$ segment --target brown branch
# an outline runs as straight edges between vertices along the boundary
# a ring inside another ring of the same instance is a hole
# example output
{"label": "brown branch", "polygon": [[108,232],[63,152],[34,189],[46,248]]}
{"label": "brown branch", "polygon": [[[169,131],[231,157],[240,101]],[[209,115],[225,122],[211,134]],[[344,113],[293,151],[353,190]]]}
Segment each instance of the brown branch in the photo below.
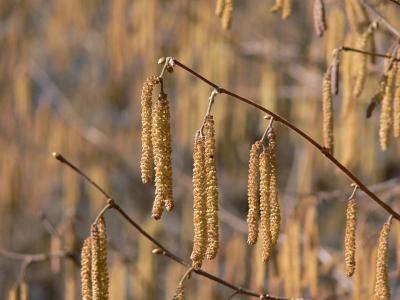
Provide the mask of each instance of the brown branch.
{"label": "brown branch", "polygon": [[275,119],[274,120],[281,123],[298,134],[299,135],[306,140],[316,148],[323,154],[345,174],[363,191],[374,201],[384,209],[396,219],[400,222],[400,215],[389,205],[384,202],[365,185],[361,180],[342,164],[324,147],[303,131],[289,121],[264,107],[256,103],[251,100],[241,96],[235,93],[225,89],[212,82],[195,71],[189,67],[185,65],[176,59],[172,59],[173,64],[178,66],[195,76],[214,88],[220,93],[226,94],[234,98],[250,105],[266,113]]}
{"label": "brown branch", "polygon": [[384,17],[370,4],[365,0],[360,0],[361,4],[365,7],[373,14],[378,18],[378,22],[382,23],[391,33],[397,37],[397,39],[400,39],[400,31],[399,31]]}
{"label": "brown branch", "polygon": [[394,57],[391,55],[384,54],[372,52],[367,51],[350,47],[345,46],[341,46],[343,47],[337,48],[341,51],[347,51],[359,53],[366,55],[377,57],[380,57],[392,59],[396,61],[400,61],[400,59],[398,59]]}
{"label": "brown branch", "polygon": [[[53,156],[60,162],[68,166],[80,175],[95,187],[108,199],[108,203],[101,211],[99,215],[101,215],[109,209],[114,209],[132,226],[141,234],[155,245],[159,248],[152,251],[153,253],[163,255],[188,268],[191,268],[191,264],[170,251],[165,247],[155,238],[147,232],[137,223],[114,201],[109,199],[114,199],[81,170],[76,166],[60,154],[54,152]],[[243,288],[226,281],[223,279],[200,269],[198,270],[193,269],[193,272],[199,275],[207,278],[240,293],[241,294],[260,299],[281,300],[293,300],[297,298],[289,298],[273,296],[266,294],[261,294],[251,290]]]}

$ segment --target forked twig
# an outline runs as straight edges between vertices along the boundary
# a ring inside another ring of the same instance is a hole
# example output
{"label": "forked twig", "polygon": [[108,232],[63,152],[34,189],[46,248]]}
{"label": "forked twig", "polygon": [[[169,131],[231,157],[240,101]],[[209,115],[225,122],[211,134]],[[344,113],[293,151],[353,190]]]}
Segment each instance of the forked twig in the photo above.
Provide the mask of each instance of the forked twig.
{"label": "forked twig", "polygon": [[[148,233],[137,223],[113,200],[110,206],[110,199],[114,199],[80,169],[60,154],[52,154],[56,159],[68,166],[84,178],[104,195],[105,195],[108,201],[107,205],[102,209],[99,215],[100,216],[109,209],[114,209],[132,226],[147,239],[159,248],[152,251],[153,254],[157,254],[165,256],[171,259],[187,268],[191,268],[191,264],[173,253],[161,244],[158,240]],[[255,291],[246,289],[228,282],[221,278],[200,269],[199,270],[193,269],[192,272],[216,282],[229,288],[235,291],[240,291],[241,294],[256,298],[265,297],[264,299],[277,300],[294,300],[296,299],[267,295],[258,293]]]}

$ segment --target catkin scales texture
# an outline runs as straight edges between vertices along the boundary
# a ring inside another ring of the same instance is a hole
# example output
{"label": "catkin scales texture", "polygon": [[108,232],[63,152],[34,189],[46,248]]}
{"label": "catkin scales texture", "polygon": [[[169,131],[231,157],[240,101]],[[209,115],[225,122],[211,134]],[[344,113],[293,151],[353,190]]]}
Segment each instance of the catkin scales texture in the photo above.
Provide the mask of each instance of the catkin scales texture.
{"label": "catkin scales texture", "polygon": [[146,79],[142,89],[141,100],[141,109],[142,131],[142,148],[141,165],[140,163],[141,171],[141,175],[143,183],[149,183],[152,177],[153,161],[152,136],[151,138],[152,124],[152,105],[153,107],[152,98],[153,88],[159,81],[158,77],[153,76]]}
{"label": "catkin scales texture", "polygon": [[278,196],[278,171],[276,153],[277,149],[276,140],[276,134],[272,128],[268,134],[268,143],[269,141],[268,150],[268,158],[269,184],[269,189],[268,193],[270,208],[270,221],[271,241],[273,247],[277,242],[280,230],[281,217],[281,213],[280,204]]}
{"label": "catkin scales texture", "polygon": [[260,214],[259,199],[259,155],[261,147],[261,143],[257,140],[252,146],[250,152],[249,166],[248,177],[248,214],[247,218],[248,230],[248,238],[247,240],[248,244],[253,245],[257,242],[258,236],[258,231]]}
{"label": "catkin scales texture", "polygon": [[[400,137],[400,69],[397,65],[397,69],[396,76],[394,90],[393,111],[393,131],[395,138]],[[400,57],[400,50],[398,50],[397,55],[397,57]]]}
{"label": "catkin scales texture", "polygon": [[262,239],[262,261],[267,262],[270,256],[272,248],[272,244],[270,226],[270,210],[269,195],[270,177],[268,165],[268,153],[265,148],[260,155],[260,216],[261,214],[260,223],[260,227]]}
{"label": "catkin scales texture", "polygon": [[384,225],[381,231],[378,244],[375,275],[375,281],[373,295],[373,300],[386,300],[391,299],[390,285],[389,280],[388,254],[389,248],[389,235],[392,221],[390,216],[388,221]]}
{"label": "catkin scales texture", "polygon": [[314,28],[316,33],[319,37],[322,37],[324,33],[327,28],[326,21],[325,12],[325,8],[323,0],[314,0],[313,9]]}
{"label": "catkin scales texture", "polygon": [[345,245],[345,257],[346,273],[349,277],[354,274],[356,261],[355,259],[356,241],[356,224],[357,220],[356,215],[357,204],[356,200],[353,198],[349,200],[347,206],[346,217],[345,240],[344,239]]}
{"label": "catkin scales texture", "polygon": [[81,287],[82,299],[85,300],[91,300],[92,298],[92,293],[91,272],[91,262],[92,258],[91,251],[91,239],[90,237],[86,239],[85,240],[82,248],[81,259]]}
{"label": "catkin scales texture", "polygon": [[207,187],[207,247],[206,256],[208,260],[215,258],[217,254],[219,246],[219,221],[218,217],[219,203],[219,196],[217,176],[216,168],[215,153],[216,148],[215,143],[215,135],[214,120],[212,115],[207,115],[205,121],[204,125],[205,147],[205,163]]}
{"label": "catkin scales texture", "polygon": [[332,155],[334,150],[334,136],[333,132],[334,128],[333,129],[334,124],[333,117],[333,102],[331,90],[331,78],[330,73],[326,73],[323,78],[322,93],[322,100],[323,122],[323,138],[324,146]]}
{"label": "catkin scales texture", "polygon": [[194,235],[193,248],[191,256],[193,267],[197,269],[201,267],[203,261],[205,256],[207,243],[207,210],[206,203],[207,199],[206,182],[206,178],[204,145],[205,143],[204,138],[197,135],[195,139],[193,155],[194,164],[193,169],[193,213]]}
{"label": "catkin scales texture", "polygon": [[393,121],[393,111],[392,107],[393,103],[393,89],[395,82],[395,77],[397,70],[398,65],[395,61],[391,68],[388,72],[388,75],[383,97],[382,101],[382,105],[380,117],[380,121],[379,136],[381,149],[384,151],[387,150],[389,142],[390,135],[390,131],[392,127]]}
{"label": "catkin scales texture", "polygon": [[152,215],[156,220],[161,218],[165,206],[168,211],[172,210],[174,205],[173,200],[172,166],[172,162],[171,153],[172,155],[170,124],[170,116],[169,103],[166,94],[160,94],[155,106],[153,114],[152,141],[153,145],[155,172],[155,184],[156,188],[155,195],[155,199],[153,205]]}

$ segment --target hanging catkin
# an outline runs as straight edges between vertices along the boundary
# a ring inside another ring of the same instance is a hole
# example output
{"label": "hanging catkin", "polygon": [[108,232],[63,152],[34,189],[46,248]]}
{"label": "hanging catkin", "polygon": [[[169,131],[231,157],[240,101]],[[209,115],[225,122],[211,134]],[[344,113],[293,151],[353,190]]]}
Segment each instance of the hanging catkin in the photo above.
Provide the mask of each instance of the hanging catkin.
{"label": "hanging catkin", "polygon": [[345,238],[344,243],[345,241],[345,257],[346,273],[350,278],[354,274],[356,261],[355,262],[356,239],[356,224],[357,220],[356,215],[357,204],[356,199],[352,198],[348,200],[346,215],[346,221]]}
{"label": "hanging catkin", "polygon": [[[367,70],[367,65],[368,59],[366,55],[359,55],[359,61],[357,65],[356,77],[355,81],[354,90],[353,92],[356,97],[360,96],[364,87]],[[367,46],[371,43],[373,31],[376,25],[372,24],[368,27],[368,28],[362,35],[359,42],[358,43],[357,48],[363,50],[367,50]]]}
{"label": "hanging catkin", "polygon": [[331,92],[333,95],[337,95],[339,91],[339,81],[340,63],[340,59],[339,54],[340,56],[340,52],[338,49],[334,49],[332,53],[332,64],[330,72],[331,82]]}
{"label": "hanging catkin", "polygon": [[292,4],[293,6],[292,0],[283,0],[282,7],[282,19],[286,19],[291,15],[292,11]]}
{"label": "hanging catkin", "polygon": [[206,171],[207,193],[207,244],[206,257],[210,260],[215,258],[217,254],[219,246],[219,221],[218,217],[219,203],[217,175],[216,169],[215,152],[216,149],[215,144],[215,135],[214,120],[212,115],[206,115],[204,126],[205,146],[205,165]]}
{"label": "hanging catkin", "polygon": [[392,220],[392,215],[383,226],[380,234],[377,253],[376,266],[375,281],[373,295],[373,300],[387,300],[391,299],[391,296],[389,282],[388,256],[389,246],[389,236]]}
{"label": "hanging catkin", "polygon": [[204,148],[205,140],[198,133],[195,138],[193,157],[194,162],[193,169],[193,213],[194,235],[193,248],[191,256],[192,264],[195,269],[200,269],[205,256],[207,244],[207,210],[206,203],[207,199],[206,182],[205,157]]}
{"label": "hanging catkin", "polygon": [[225,0],[217,0],[216,2],[216,6],[215,13],[218,17],[222,17],[222,14],[224,10]]}
{"label": "hanging catkin", "polygon": [[323,137],[324,147],[333,155],[334,147],[333,123],[333,108],[331,88],[331,81],[330,72],[326,72],[323,78],[322,93],[323,127]]}
{"label": "hanging catkin", "polygon": [[156,185],[155,198],[152,213],[153,218],[157,220],[160,219],[164,209],[164,207],[169,211],[173,209],[172,180],[171,142],[169,104],[166,94],[161,93],[155,105],[153,116],[152,140],[153,146],[155,169],[155,187]]}
{"label": "hanging catkin", "polygon": [[317,35],[317,36],[322,37],[327,28],[326,22],[325,11],[324,1],[322,0],[314,0],[313,10],[314,28]]}
{"label": "hanging catkin", "polygon": [[152,94],[154,86],[159,83],[159,77],[153,76],[146,79],[142,89],[141,100],[141,109],[142,131],[142,144],[141,167],[141,177],[143,183],[148,183],[151,181],[153,169],[153,158],[152,139],[151,135],[152,129]]}
{"label": "hanging catkin", "polygon": [[92,225],[91,232],[91,252],[92,256],[91,265],[91,272],[92,294],[92,300],[108,300],[108,281],[107,254],[107,247],[105,227],[105,223],[103,217],[102,217],[97,224]]}
{"label": "hanging catkin", "polygon": [[92,294],[91,273],[91,239],[89,236],[84,242],[83,244],[81,256],[81,288],[82,300],[91,300],[92,298]]}
{"label": "hanging catkin", "polygon": [[276,135],[272,127],[268,133],[268,157],[269,185],[269,189],[268,193],[270,210],[270,221],[271,243],[272,248],[276,243],[279,237],[281,218],[281,213],[279,200],[278,195],[278,173],[276,153]]}
{"label": "hanging catkin", "polygon": [[20,295],[19,300],[28,300],[29,298],[29,288],[26,282],[24,281],[25,280],[21,281],[19,285],[19,289]]}
{"label": "hanging catkin", "polygon": [[[400,137],[400,69],[397,64],[397,68],[396,77],[394,90],[393,111],[393,129],[394,137]],[[397,59],[399,59],[400,57],[400,50],[398,50],[397,53]]]}
{"label": "hanging catkin", "polygon": [[250,152],[249,166],[248,177],[248,214],[247,218],[248,230],[248,238],[247,240],[248,244],[253,245],[257,242],[258,236],[258,230],[260,213],[259,200],[259,158],[261,147],[260,141],[256,141],[252,146]]}
{"label": "hanging catkin", "polygon": [[268,150],[264,148],[260,156],[260,216],[260,222],[262,241],[262,261],[267,262],[270,256],[272,248],[271,234],[270,225],[270,208],[269,197],[270,177],[268,156]]}
{"label": "hanging catkin", "polygon": [[225,0],[225,2],[222,14],[222,25],[223,29],[227,30],[230,29],[232,21],[233,9],[233,0]]}
{"label": "hanging catkin", "polygon": [[397,72],[397,62],[389,62],[393,64],[392,65],[388,72],[387,82],[386,84],[385,91],[383,96],[381,112],[380,119],[380,127],[379,131],[380,145],[383,151],[387,150],[389,142],[390,135],[390,131],[392,127],[393,119],[392,109],[393,101],[393,89],[395,82],[395,76]]}
{"label": "hanging catkin", "polygon": [[179,283],[177,287],[173,296],[173,300],[184,300],[184,287],[182,283]]}

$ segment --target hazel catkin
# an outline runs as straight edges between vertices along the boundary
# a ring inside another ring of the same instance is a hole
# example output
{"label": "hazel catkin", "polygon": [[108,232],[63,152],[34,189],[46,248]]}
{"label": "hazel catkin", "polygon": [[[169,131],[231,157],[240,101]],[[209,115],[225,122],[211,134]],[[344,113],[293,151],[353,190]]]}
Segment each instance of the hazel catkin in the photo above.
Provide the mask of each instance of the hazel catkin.
{"label": "hazel catkin", "polygon": [[339,91],[339,83],[340,63],[340,52],[338,49],[334,49],[332,53],[332,64],[330,72],[331,82],[331,92],[333,95],[337,95]]}
{"label": "hazel catkin", "polygon": [[354,274],[356,262],[355,258],[356,242],[356,224],[357,220],[356,215],[357,204],[356,199],[352,198],[348,200],[346,215],[346,219],[345,238],[344,243],[345,241],[345,255],[346,275],[350,277]]}
{"label": "hazel catkin", "polygon": [[207,193],[207,246],[206,255],[209,260],[215,258],[219,247],[219,221],[218,217],[219,203],[219,197],[215,156],[215,135],[214,120],[212,115],[206,115],[204,126],[205,146],[205,167],[206,171]]}
{"label": "hazel catkin", "polygon": [[159,78],[155,76],[150,76],[152,77],[147,78],[142,88],[141,99],[141,110],[142,132],[142,141],[141,168],[141,177],[143,183],[148,183],[151,181],[153,169],[153,153],[151,131],[152,133],[152,95],[154,86],[159,83]]}
{"label": "hazel catkin", "polygon": [[390,135],[390,131],[392,127],[393,121],[392,107],[393,103],[393,89],[395,82],[395,76],[397,72],[397,66],[398,68],[397,62],[391,62],[393,63],[391,67],[388,72],[387,80],[383,97],[382,101],[382,105],[380,117],[380,121],[379,136],[381,149],[384,151],[387,150],[389,142]]}
{"label": "hazel catkin", "polygon": [[[400,69],[398,66],[397,68],[396,78],[394,88],[393,113],[393,129],[394,137],[400,137]],[[398,50],[397,53],[397,57],[399,60],[400,56],[400,50]]]}
{"label": "hazel catkin", "polygon": [[270,174],[268,166],[269,165],[268,158],[268,153],[264,145],[264,149],[260,155],[260,227],[262,239],[262,261],[267,262],[270,256],[272,248],[271,234],[270,227],[270,209],[269,196],[270,178]]}
{"label": "hazel catkin", "polygon": [[223,9],[224,11],[225,0],[217,0],[216,3],[215,13],[218,17],[222,17]]}
{"label": "hazel catkin", "polygon": [[293,6],[292,0],[283,0],[282,7],[282,19],[286,19],[291,15],[292,11],[292,4]]}
{"label": "hazel catkin", "polygon": [[334,145],[333,122],[333,108],[331,88],[331,79],[330,72],[325,73],[323,78],[322,93],[322,99],[323,121],[323,138],[324,146],[332,155],[334,150]]}
{"label": "hazel catkin", "polygon": [[153,205],[152,214],[153,218],[157,220],[160,219],[164,209],[164,207],[169,211],[173,209],[172,174],[171,144],[170,121],[169,103],[166,94],[161,93],[155,105],[153,116],[152,139],[154,156],[155,174],[155,184],[156,188],[155,195],[155,199]]}
{"label": "hazel catkin", "polygon": [[272,13],[275,13],[282,9],[283,3],[284,0],[275,0],[275,4],[273,6],[270,10]]}
{"label": "hazel catkin", "polygon": [[91,253],[91,238],[89,237],[87,238],[86,238],[83,244],[81,255],[81,288],[82,300],[91,300],[92,298],[92,294],[91,271],[91,262],[92,258]]}
{"label": "hazel catkin", "polygon": [[269,189],[268,193],[270,210],[270,222],[271,242],[272,248],[276,243],[279,237],[281,218],[281,212],[279,200],[278,195],[278,173],[276,153],[276,135],[272,127],[268,134],[268,157],[269,185]]}
{"label": "hazel catkin", "polygon": [[327,28],[326,21],[325,12],[325,8],[323,0],[314,0],[313,9],[314,28],[317,35],[317,36],[322,37]]}
{"label": "hazel catkin", "polygon": [[389,281],[388,257],[389,245],[389,235],[391,227],[392,220],[392,216],[390,216],[383,226],[382,230],[381,230],[378,244],[376,264],[375,277],[375,281],[373,293],[373,300],[386,300],[391,299],[391,295]]}
{"label": "hazel catkin", "polygon": [[204,138],[198,133],[195,138],[193,157],[194,162],[193,169],[193,213],[194,235],[193,248],[191,256],[192,264],[195,269],[200,269],[205,256],[207,244],[207,209],[206,205],[207,197],[206,185],[205,154],[204,152],[205,142]]}
{"label": "hazel catkin", "polygon": [[248,214],[247,218],[248,230],[248,238],[247,240],[248,244],[252,245],[256,244],[258,237],[258,232],[260,212],[259,201],[259,158],[261,147],[260,141],[256,141],[252,146],[250,152],[249,166],[248,177]]}

